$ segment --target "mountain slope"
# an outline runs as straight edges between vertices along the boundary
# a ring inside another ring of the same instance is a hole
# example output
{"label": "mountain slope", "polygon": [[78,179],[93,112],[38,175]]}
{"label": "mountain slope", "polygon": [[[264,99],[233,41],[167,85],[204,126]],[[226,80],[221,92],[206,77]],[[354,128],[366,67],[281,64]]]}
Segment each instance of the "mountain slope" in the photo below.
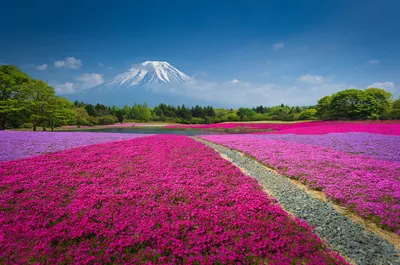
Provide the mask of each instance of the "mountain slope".
{"label": "mountain slope", "polygon": [[[70,100],[76,100],[94,104],[99,103],[110,105],[117,105],[122,106],[126,104],[131,105],[135,103],[141,103],[146,102],[151,106],[157,105],[161,103],[172,104],[176,105],[180,104],[184,104],[190,101],[200,105],[201,101],[193,100],[178,94],[170,94],[168,89],[169,85],[180,84],[184,84],[192,80],[189,76],[185,74],[167,62],[157,61],[147,61],[140,64],[134,65],[127,71],[116,76],[112,79],[100,85],[87,89],[83,92],[66,95]],[[156,91],[152,87],[157,87]],[[165,91],[163,88],[165,84]]]}
{"label": "mountain slope", "polygon": [[118,90],[122,88],[126,88],[146,85],[147,84],[160,84],[179,83],[183,83],[187,82],[191,80],[191,78],[171,65],[167,62],[155,61],[147,61],[140,64],[135,65],[126,72],[120,74],[115,77],[111,80],[99,86],[87,90],[84,92],[91,91],[107,91]]}

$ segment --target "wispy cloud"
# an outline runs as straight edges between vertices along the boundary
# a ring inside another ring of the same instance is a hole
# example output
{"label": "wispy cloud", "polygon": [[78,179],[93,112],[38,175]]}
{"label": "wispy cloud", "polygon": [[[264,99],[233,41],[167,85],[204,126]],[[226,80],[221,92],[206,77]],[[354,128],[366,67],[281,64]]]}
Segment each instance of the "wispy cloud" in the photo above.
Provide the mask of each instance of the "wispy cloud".
{"label": "wispy cloud", "polygon": [[53,85],[56,93],[61,94],[70,94],[75,92],[75,84],[71,82],[64,82],[66,83],[57,84]]}
{"label": "wispy cloud", "polygon": [[85,73],[80,76],[76,77],[76,79],[79,83],[80,81],[80,87],[84,89],[93,87],[101,84],[104,83],[104,78],[102,74],[96,73]]}
{"label": "wispy cloud", "polygon": [[385,82],[376,82],[368,86],[368,88],[376,88],[391,89],[395,88],[395,84],[393,82],[387,81]]}
{"label": "wispy cloud", "polygon": [[55,61],[54,65],[58,68],[64,68],[77,69],[81,67],[82,65],[82,61],[73,57],[69,57],[64,60]]}
{"label": "wispy cloud", "polygon": [[322,97],[347,88],[346,84],[330,84],[299,86],[291,85],[285,86],[271,83],[263,84],[255,84],[247,82],[232,83],[232,81],[224,82],[205,82],[193,80],[185,84],[173,85],[154,85],[150,86],[151,91],[158,93],[165,93],[183,96],[190,98],[207,101],[211,103],[227,106],[241,106],[250,107],[258,105],[263,105],[268,106],[284,103],[290,105],[311,105],[316,104],[317,100]]}
{"label": "wispy cloud", "polygon": [[40,65],[36,66],[36,70],[43,71],[47,69],[48,65],[46,64],[42,64],[44,65]]}
{"label": "wispy cloud", "polygon": [[284,48],[285,44],[284,42],[278,42],[280,43],[276,43],[272,45],[272,48],[275,50],[279,50],[283,48]]}
{"label": "wispy cloud", "polygon": [[240,80],[236,79],[232,79],[230,82],[230,83],[235,84],[241,83],[240,82]]}
{"label": "wispy cloud", "polygon": [[395,98],[400,97],[400,87],[397,83],[397,86],[394,82],[388,81],[384,81],[386,82],[376,82],[366,87],[371,88],[380,88],[385,90],[391,93]]}
{"label": "wispy cloud", "polygon": [[105,66],[104,63],[100,62],[98,62],[97,66],[100,67],[104,67]]}
{"label": "wispy cloud", "polygon": [[396,88],[396,87],[395,83],[388,81],[384,82],[376,82],[366,87],[371,88],[381,88],[386,90],[392,93],[395,92]]}
{"label": "wispy cloud", "polygon": [[307,75],[303,75],[298,78],[297,80],[304,83],[315,84],[321,84],[325,82],[326,80],[327,79],[322,76],[316,75],[312,75],[308,74]]}
{"label": "wispy cloud", "polygon": [[68,82],[56,84],[53,85],[55,89],[55,91],[59,94],[70,94],[80,92],[84,90],[101,84],[104,83],[104,78],[102,74],[96,73],[85,73],[81,75],[76,77],[75,78],[76,82]]}

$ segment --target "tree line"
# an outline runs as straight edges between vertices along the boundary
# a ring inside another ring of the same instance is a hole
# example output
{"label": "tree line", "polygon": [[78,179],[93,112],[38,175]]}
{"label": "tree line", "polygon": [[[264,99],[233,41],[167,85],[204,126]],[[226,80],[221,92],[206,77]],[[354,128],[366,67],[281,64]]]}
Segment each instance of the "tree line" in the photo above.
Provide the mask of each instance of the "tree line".
{"label": "tree line", "polygon": [[55,95],[54,89],[45,82],[31,78],[26,74],[22,72],[15,66],[4,65],[0,67],[0,130],[9,127],[16,128],[30,126],[35,131],[37,126],[42,126],[44,131],[50,127],[52,131],[56,127],[70,122],[74,117],[74,113],[72,109],[72,103],[66,99]]}
{"label": "tree line", "polygon": [[330,96],[326,96],[320,99],[315,107],[317,118],[323,120],[366,120],[389,119],[400,119],[400,99],[393,101],[393,97],[392,94],[382,89],[376,88],[368,88],[364,90],[356,89],[347,89],[336,93]]}
{"label": "tree line", "polygon": [[378,119],[400,119],[400,99],[394,100],[392,94],[382,89],[376,88],[369,88],[364,90],[354,89],[343,90],[332,95],[321,98],[315,106],[288,106],[283,104],[271,107],[259,106],[252,108],[226,109],[209,106],[198,106],[188,107],[184,105],[174,106],[161,103],[152,109],[145,103],[122,107],[99,104],[90,104],[76,101],[72,103],[68,99],[56,96],[53,88],[46,83],[40,80],[33,79],[14,66],[4,65],[0,67],[0,129],[11,128],[31,128],[35,130],[40,126],[43,130],[52,129],[64,125],[71,125],[86,126],[113,124],[117,122],[133,121],[144,122],[170,122],[199,124],[232,121],[250,121],[273,120],[291,121],[302,120],[355,120]]}

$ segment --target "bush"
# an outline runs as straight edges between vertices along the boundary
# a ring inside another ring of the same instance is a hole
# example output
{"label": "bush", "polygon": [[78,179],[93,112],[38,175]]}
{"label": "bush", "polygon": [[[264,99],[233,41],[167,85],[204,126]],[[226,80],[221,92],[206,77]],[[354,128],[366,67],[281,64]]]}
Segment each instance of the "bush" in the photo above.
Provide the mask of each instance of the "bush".
{"label": "bush", "polygon": [[28,122],[29,123],[24,123],[19,127],[24,128],[33,128],[33,124]]}
{"label": "bush", "polygon": [[109,115],[105,116],[99,117],[99,123],[102,125],[106,125],[113,124],[117,121],[116,117],[111,115]]}
{"label": "bush", "polygon": [[299,115],[299,119],[302,120],[314,120],[318,118],[316,116],[317,110],[312,108],[310,109],[309,109],[302,111]]}

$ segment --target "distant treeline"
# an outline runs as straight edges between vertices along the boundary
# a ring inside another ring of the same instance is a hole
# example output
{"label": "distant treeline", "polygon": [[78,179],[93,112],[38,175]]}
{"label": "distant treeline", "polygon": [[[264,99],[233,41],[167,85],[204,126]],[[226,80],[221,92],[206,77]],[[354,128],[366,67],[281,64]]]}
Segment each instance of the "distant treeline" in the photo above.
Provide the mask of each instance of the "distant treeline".
{"label": "distant treeline", "polygon": [[348,89],[320,99],[316,106],[288,106],[283,104],[271,107],[259,106],[252,108],[226,109],[209,106],[204,107],[200,106],[188,107],[184,105],[174,106],[163,104],[151,108],[145,103],[121,107],[98,104],[94,105],[76,101],[72,103],[66,99],[55,95],[54,89],[45,82],[33,79],[14,66],[4,65],[0,67],[0,129],[9,128],[31,128],[35,130],[39,125],[44,130],[64,125],[105,125],[128,120],[142,122],[170,122],[199,124],[232,121],[251,121],[274,120],[288,121],[305,120],[356,120],[379,119],[400,119],[400,99],[394,100],[392,95],[383,89],[375,88],[369,88],[364,90],[354,89]]}
{"label": "distant treeline", "polygon": [[184,105],[176,106],[161,104],[153,108],[148,107],[147,103],[139,104],[134,104],[132,107],[127,105],[122,108],[115,106],[110,107],[100,104],[94,105],[76,101],[73,104],[75,112],[79,114],[77,120],[77,125],[86,125],[107,124],[117,121],[122,123],[127,120],[145,122],[170,122],[198,124],[232,121],[250,121],[273,120],[293,121],[294,120],[311,120],[316,119],[316,111],[312,106],[306,107],[291,107],[283,105],[272,107],[266,107],[260,106],[253,108],[225,109],[217,108],[215,109],[211,106],[202,107],[197,105],[190,108]]}

